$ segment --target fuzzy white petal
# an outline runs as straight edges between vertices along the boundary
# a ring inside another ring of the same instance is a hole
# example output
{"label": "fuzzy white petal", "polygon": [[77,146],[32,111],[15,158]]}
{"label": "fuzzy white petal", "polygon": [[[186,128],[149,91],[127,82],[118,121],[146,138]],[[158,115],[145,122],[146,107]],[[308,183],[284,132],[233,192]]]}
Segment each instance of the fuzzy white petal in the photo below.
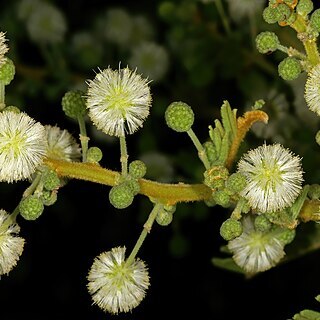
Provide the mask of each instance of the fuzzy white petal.
{"label": "fuzzy white petal", "polygon": [[1,32],[0,33],[0,67],[4,64],[5,60],[5,55],[8,51],[9,49],[6,43],[5,33]]}
{"label": "fuzzy white petal", "polygon": [[25,113],[18,113],[7,111],[0,113],[0,181],[11,182],[29,178],[34,173],[36,169],[42,162],[45,155],[46,147],[46,142],[44,138],[44,128],[41,124],[36,122]]}
{"label": "fuzzy white petal", "polygon": [[6,226],[4,224],[7,220],[9,216],[4,210],[0,210],[0,275],[9,273],[16,264],[22,254],[25,241],[23,238],[17,236],[20,230],[19,226],[16,224],[10,224]]}
{"label": "fuzzy white petal", "polygon": [[148,81],[127,68],[116,70],[115,71],[109,68],[98,73],[94,80],[88,80],[87,108],[89,109],[89,116],[97,128],[110,135],[115,136],[123,136],[127,133],[131,134],[135,132],[138,128],[142,127],[144,121],[149,114],[149,109],[152,102]]}
{"label": "fuzzy white petal", "polygon": [[301,185],[303,180],[302,175],[301,161],[299,157],[293,155],[291,151],[278,144],[268,146],[264,145],[250,151],[242,157],[238,164],[238,171],[245,175],[247,180],[247,185],[240,194],[247,199],[252,208],[264,212],[271,212],[283,209],[291,205],[295,201],[301,190]]}
{"label": "fuzzy white petal", "polygon": [[313,68],[308,75],[308,77],[305,86],[305,99],[310,110],[316,113],[320,116],[320,64],[319,64],[314,67]]}
{"label": "fuzzy white petal", "polygon": [[103,310],[117,315],[120,312],[128,312],[137,306],[141,302],[145,295],[145,291],[149,286],[149,278],[147,269],[145,263],[139,259],[135,259],[129,266],[125,262],[125,247],[119,247],[111,249],[113,250],[101,254],[95,259],[88,276],[88,288],[89,292],[92,296],[93,301]]}

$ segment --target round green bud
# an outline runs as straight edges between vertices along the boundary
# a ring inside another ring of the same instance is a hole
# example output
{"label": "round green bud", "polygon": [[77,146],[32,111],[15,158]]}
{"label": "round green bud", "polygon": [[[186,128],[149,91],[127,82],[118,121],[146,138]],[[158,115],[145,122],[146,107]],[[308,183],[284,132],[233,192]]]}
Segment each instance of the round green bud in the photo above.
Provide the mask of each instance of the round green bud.
{"label": "round green bud", "polygon": [[49,206],[54,204],[57,200],[57,192],[55,191],[43,190],[41,196],[41,200],[45,206]]}
{"label": "round green bud", "polygon": [[218,155],[216,149],[213,143],[214,142],[208,141],[203,144],[203,147],[205,151],[207,156],[210,163],[214,162],[217,159]]}
{"label": "round green bud", "polygon": [[78,90],[74,90],[76,91],[72,91],[66,92],[62,99],[62,108],[66,115],[74,119],[78,119],[78,117],[84,116],[86,113],[86,104],[83,91]]}
{"label": "round green bud", "polygon": [[225,208],[227,208],[229,207],[231,203],[230,202],[230,197],[228,193],[222,190],[219,190],[213,193],[213,200],[219,205]]}
{"label": "round green bud", "polygon": [[171,223],[173,219],[173,215],[172,213],[167,211],[163,209],[164,210],[159,211],[156,217],[156,221],[159,225],[163,226],[167,226]]}
{"label": "round green bud", "polygon": [[320,130],[319,130],[316,135],[315,138],[316,141],[319,146],[320,146]]}
{"label": "round green bud", "polygon": [[228,169],[223,166],[213,166],[213,167],[209,169],[204,172],[204,184],[213,189],[216,189],[223,188],[225,184],[225,180],[227,179],[229,174]]}
{"label": "round green bud", "polygon": [[164,210],[168,212],[173,214],[176,210],[176,205],[164,205]]}
{"label": "round green bud", "polygon": [[93,163],[97,163],[101,160],[103,155],[101,149],[97,147],[90,147],[87,151],[87,162]]}
{"label": "round green bud", "polygon": [[45,189],[50,191],[56,189],[60,187],[60,180],[57,174],[54,170],[48,169],[42,175],[42,179],[43,185]]}
{"label": "round green bud", "polygon": [[309,186],[308,195],[308,196],[311,200],[315,200],[320,199],[320,185],[316,184],[313,184]]}
{"label": "round green bud", "polygon": [[168,107],[165,113],[165,119],[168,126],[172,129],[178,132],[186,132],[190,129],[194,122],[194,114],[190,106],[183,102],[172,102]]}
{"label": "round green bud", "polygon": [[217,204],[214,200],[212,196],[210,199],[204,201],[205,204],[209,207],[213,207]]}
{"label": "round green bud", "polygon": [[268,53],[274,52],[278,47],[280,44],[280,42],[276,34],[273,32],[265,31],[267,32],[262,32],[257,35],[255,42],[256,42],[256,46],[258,51],[263,54]]}
{"label": "round green bud", "polygon": [[246,178],[242,173],[238,172],[230,175],[226,181],[226,185],[225,183],[226,189],[227,189],[233,193],[238,193],[242,191],[245,187],[247,184]]}
{"label": "round green bud", "polygon": [[142,178],[146,174],[147,168],[144,162],[140,160],[134,160],[136,161],[132,161],[129,165],[129,173],[133,178],[138,179]]}
{"label": "round green bud", "polygon": [[315,31],[320,32],[320,9],[316,9],[318,10],[315,10],[312,14],[310,18],[310,23],[312,27]]}
{"label": "round green bud", "polygon": [[263,11],[263,19],[269,24],[273,24],[277,22],[278,22],[279,18],[279,14],[276,8],[268,6]]}
{"label": "round green bud", "polygon": [[242,225],[240,221],[230,218],[225,221],[222,224],[220,228],[220,234],[224,240],[229,241],[241,235],[243,231]]}
{"label": "round green bud", "polygon": [[11,84],[9,83],[13,80],[15,73],[15,68],[14,64],[12,60],[6,57],[5,62],[0,68],[0,81],[1,81],[6,85]]}
{"label": "round green bud", "polygon": [[12,112],[19,113],[21,112],[19,108],[15,106],[8,106],[2,111],[7,111]]}
{"label": "round green bud", "polygon": [[264,232],[266,232],[270,230],[272,226],[272,224],[268,218],[264,215],[262,214],[258,216],[257,216],[254,221],[254,225],[257,231]]}
{"label": "round green bud", "polygon": [[140,191],[140,186],[139,182],[135,179],[128,179],[123,183],[126,184],[128,186],[131,191],[133,195],[137,195]]}
{"label": "round green bud", "polygon": [[296,12],[301,15],[304,16],[308,15],[313,9],[313,2],[310,0],[299,0],[299,1],[296,7]]}
{"label": "round green bud", "polygon": [[109,200],[112,205],[116,208],[118,209],[122,209],[126,208],[131,205],[132,201],[133,203],[134,196],[131,190],[127,184],[123,183],[122,184],[112,187],[109,193]]}
{"label": "round green bud", "polygon": [[19,210],[22,217],[27,220],[36,220],[42,213],[44,209],[44,206],[42,202],[37,196],[33,195],[32,195],[25,198],[20,202],[19,206]]}
{"label": "round green bud", "polygon": [[293,57],[288,57],[281,61],[278,67],[278,72],[281,78],[285,80],[295,80],[300,74],[302,70],[301,64],[300,64],[299,60]]}
{"label": "round green bud", "polygon": [[242,198],[244,202],[242,206],[241,211],[244,213],[249,213],[249,212],[251,209],[251,207],[249,203],[246,199]]}
{"label": "round green bud", "polygon": [[277,239],[283,243],[285,245],[289,244],[290,243],[294,240],[296,233],[295,229],[283,229],[283,230],[278,236],[277,234]]}
{"label": "round green bud", "polygon": [[291,13],[289,17],[287,18],[286,23],[289,25],[291,25],[296,21],[297,17],[297,13],[295,11],[291,11]]}
{"label": "round green bud", "polygon": [[291,8],[285,4],[284,3],[280,3],[276,8],[278,16],[278,22],[287,22],[288,18],[291,16],[292,12]]}

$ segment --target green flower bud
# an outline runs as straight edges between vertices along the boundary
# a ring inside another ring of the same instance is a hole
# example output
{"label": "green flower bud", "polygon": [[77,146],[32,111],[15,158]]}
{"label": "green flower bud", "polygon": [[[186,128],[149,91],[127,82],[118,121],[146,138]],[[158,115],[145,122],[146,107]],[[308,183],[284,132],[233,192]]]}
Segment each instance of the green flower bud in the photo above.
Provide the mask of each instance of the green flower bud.
{"label": "green flower bud", "polygon": [[228,177],[229,174],[228,169],[222,166],[214,166],[204,172],[204,184],[213,189],[223,188],[225,183],[225,181]]}
{"label": "green flower bud", "polygon": [[19,113],[21,112],[19,108],[15,106],[8,106],[2,111],[8,111],[12,112]]}
{"label": "green flower bud", "polygon": [[320,199],[320,185],[316,184],[313,184],[309,186],[308,195],[309,198],[313,200],[315,200]]}
{"label": "green flower bud", "polygon": [[57,174],[54,170],[48,169],[42,175],[42,179],[43,185],[45,189],[50,191],[60,187],[60,180]]}
{"label": "green flower bud", "polygon": [[139,182],[135,179],[128,179],[123,183],[126,184],[128,186],[131,191],[133,195],[137,195],[140,191],[140,186]]}
{"label": "green flower bud", "polygon": [[220,234],[224,240],[229,241],[241,235],[243,231],[242,225],[240,221],[230,218],[225,221],[222,224],[220,228]]}
{"label": "green flower bud", "polygon": [[119,209],[123,209],[128,207],[133,202],[134,196],[130,188],[127,184],[123,183],[122,184],[112,187],[109,193],[109,200],[112,205],[116,208]]}
{"label": "green flower bud", "polygon": [[269,24],[273,24],[277,22],[278,22],[279,18],[279,14],[275,7],[271,7],[270,6],[265,8],[262,15],[263,15],[263,19]]}
{"label": "green flower bud", "polygon": [[283,229],[283,230],[278,236],[277,234],[277,239],[283,243],[285,245],[289,244],[290,243],[294,240],[296,233],[295,229]]}
{"label": "green flower bud", "polygon": [[37,196],[33,195],[32,195],[25,198],[20,202],[19,206],[19,210],[22,217],[27,220],[36,220],[42,213],[44,209],[44,206],[42,202]]}
{"label": "green flower bud", "polygon": [[97,147],[90,147],[87,151],[87,162],[93,163],[97,163],[101,160],[103,155],[101,149]]}
{"label": "green flower bud", "polygon": [[167,226],[171,223],[173,219],[173,215],[172,213],[167,211],[163,209],[164,210],[159,211],[156,217],[156,221],[159,225],[163,226]]}
{"label": "green flower bud", "polygon": [[0,81],[1,81],[6,85],[11,84],[9,83],[13,80],[15,73],[15,66],[12,60],[6,57],[5,62],[0,68]]}
{"label": "green flower bud", "polygon": [[168,212],[173,214],[176,210],[176,205],[164,205],[164,210]]}
{"label": "green flower bud", "polygon": [[280,3],[276,8],[276,9],[278,13],[278,22],[287,22],[288,18],[291,16],[292,11],[290,7],[283,3]]}
{"label": "green flower bud", "polygon": [[247,183],[245,176],[242,173],[238,172],[230,175],[226,181],[226,189],[227,189],[233,193],[238,193],[242,191],[245,187]]}
{"label": "green flower bud", "polygon": [[230,197],[228,193],[224,191],[220,190],[219,190],[215,192],[214,192],[213,196],[213,200],[219,205],[225,208],[229,207],[231,203],[230,202]]}
{"label": "green flower bud", "polygon": [[272,224],[268,218],[264,215],[260,214],[262,215],[257,216],[254,221],[254,225],[257,231],[264,232],[266,232],[270,230],[272,226]]}
{"label": "green flower bud", "polygon": [[129,164],[129,173],[133,178],[138,179],[142,178],[146,174],[147,168],[144,162],[140,160],[135,160]]}
{"label": "green flower bud", "polygon": [[251,209],[251,207],[249,203],[246,199],[242,198],[244,201],[245,199],[245,201],[242,206],[241,211],[244,213],[249,213],[249,212]]}
{"label": "green flower bud", "polygon": [[43,190],[41,196],[41,200],[45,206],[49,206],[54,204],[57,200],[57,192],[55,191]]}
{"label": "green flower bud", "polygon": [[209,207],[213,207],[217,204],[214,200],[212,196],[210,199],[204,201],[205,204]]}
{"label": "green flower bud", "polygon": [[70,91],[65,94],[62,99],[62,108],[66,115],[74,119],[78,119],[78,117],[84,116],[86,113],[86,104],[83,92],[79,90],[74,90],[76,91]]}
{"label": "green flower bud", "polygon": [[183,102],[172,102],[168,107],[165,113],[165,119],[168,126],[172,129],[178,132],[185,132],[189,130],[193,124],[194,120],[194,114],[190,106]]}
{"label": "green flower bud", "polygon": [[320,32],[320,9],[316,9],[318,10],[315,10],[312,14],[310,18],[310,23],[312,27],[315,31]]}
{"label": "green flower bud", "polygon": [[210,163],[214,162],[218,157],[218,155],[215,147],[213,142],[209,141],[208,141],[203,144],[203,147],[205,151],[207,156]]}
{"label": "green flower bud", "polygon": [[266,31],[267,32],[262,32],[259,34],[257,36],[255,42],[256,40],[256,46],[258,51],[263,54],[273,52],[277,49],[280,44],[280,42],[276,34],[272,32]]}
{"label": "green flower bud", "polygon": [[307,16],[313,9],[313,2],[310,0],[299,0],[299,1],[296,7],[296,12],[301,15],[303,16]]}
{"label": "green flower bud", "polygon": [[319,146],[320,146],[320,130],[319,130],[316,135],[315,138],[316,141]]}
{"label": "green flower bud", "polygon": [[295,11],[291,11],[291,13],[289,17],[287,18],[286,23],[289,25],[291,25],[296,21],[297,17],[297,13]]}
{"label": "green flower bud", "polygon": [[285,80],[295,80],[300,74],[302,70],[302,69],[301,65],[298,59],[292,57],[288,57],[281,61],[278,67],[278,72],[281,77]]}

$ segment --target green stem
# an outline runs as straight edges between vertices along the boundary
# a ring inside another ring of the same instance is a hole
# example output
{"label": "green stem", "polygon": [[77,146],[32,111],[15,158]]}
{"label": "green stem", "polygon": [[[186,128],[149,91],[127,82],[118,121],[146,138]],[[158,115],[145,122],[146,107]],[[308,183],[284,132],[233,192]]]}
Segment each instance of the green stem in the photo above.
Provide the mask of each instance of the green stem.
{"label": "green stem", "polygon": [[39,184],[41,180],[41,174],[39,173],[38,172],[35,178],[31,184],[24,192],[22,198],[26,198],[28,196],[33,194]]}
{"label": "green stem", "polygon": [[150,232],[155,219],[156,218],[159,211],[163,209],[163,205],[159,203],[156,203],[154,207],[149,216],[146,222],[143,227],[143,229],[134,247],[127,260],[126,259],[126,264],[130,265],[134,260],[146,237]]}
{"label": "green stem", "polygon": [[86,162],[87,158],[87,154],[89,137],[88,138],[85,124],[84,117],[79,116],[78,118],[78,122],[80,131],[80,140],[82,151],[82,161],[85,162]]}
{"label": "green stem", "polygon": [[127,176],[128,172],[128,158],[126,142],[125,136],[120,136],[120,156],[121,168],[121,172],[123,177]]}
{"label": "green stem", "polygon": [[210,164],[205,151],[202,145],[192,129],[191,127],[187,132],[188,134],[195,146],[198,151],[198,155],[200,159],[203,163],[206,169],[208,169],[210,168]]}
{"label": "green stem", "polygon": [[314,66],[320,63],[320,58],[316,42],[315,40],[307,40],[303,42],[303,43],[308,59],[308,60],[312,66]]}
{"label": "green stem", "polygon": [[0,111],[4,109],[5,107],[5,85],[3,81],[0,81]]}
{"label": "green stem", "polygon": [[223,6],[221,0],[215,0],[214,2],[217,8],[218,12],[220,16],[225,30],[227,34],[230,34],[231,30],[230,26],[229,21],[226,14]]}
{"label": "green stem", "polygon": [[[213,190],[202,184],[186,184],[182,183],[172,184],[159,183],[154,181],[143,179],[139,179],[140,189],[140,194],[153,198],[161,200],[164,203],[173,205],[178,202],[201,201],[210,199]],[[45,164],[54,170],[59,176],[78,179],[106,185],[110,186],[114,186],[119,179],[120,174],[117,172],[103,168],[96,164],[89,163],[71,162],[52,159],[46,159]]]}

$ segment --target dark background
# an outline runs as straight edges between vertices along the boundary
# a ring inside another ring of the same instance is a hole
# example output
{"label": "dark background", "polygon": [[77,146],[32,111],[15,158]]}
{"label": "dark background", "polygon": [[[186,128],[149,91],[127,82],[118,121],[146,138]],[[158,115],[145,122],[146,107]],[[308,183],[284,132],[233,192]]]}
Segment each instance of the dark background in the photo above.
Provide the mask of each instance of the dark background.
{"label": "dark background", "polygon": [[[97,68],[118,67],[119,61],[126,66],[132,49],[120,47],[97,32],[96,21],[111,8],[122,8],[131,16],[144,15],[154,30],[153,41],[166,48],[170,65],[162,80],[151,84],[154,103],[144,128],[128,138],[128,150],[131,161],[156,151],[156,163],[150,163],[148,178],[173,182],[199,182],[202,178],[202,167],[187,135],[175,133],[166,127],[163,116],[166,107],[171,101],[182,100],[191,105],[196,113],[195,130],[202,142],[208,138],[208,127],[219,114],[219,107],[226,98],[240,115],[260,97],[266,100],[266,111],[274,116],[272,136],[250,133],[242,150],[259,145],[264,141],[284,143],[303,158],[306,182],[311,183],[319,182],[318,148],[313,139],[319,122],[309,124],[297,110],[297,90],[277,77],[277,65],[285,56],[276,53],[268,56],[259,55],[253,45],[254,34],[266,30],[277,30],[285,43],[300,46],[291,29],[267,25],[262,20],[260,11],[236,21],[230,16],[231,33],[226,33],[213,3],[207,5],[194,1],[171,1],[177,6],[176,17],[167,19],[159,14],[160,1],[97,1],[50,1],[65,16],[68,27],[63,41],[57,45],[43,45],[50,51],[58,48],[60,58],[55,69],[46,59],[42,45],[31,40],[24,21],[18,18],[19,1],[1,2],[0,29],[7,32],[10,48],[9,56],[16,64],[16,77],[7,90],[7,103],[17,105],[38,121],[68,129],[77,139],[78,131],[76,123],[65,117],[61,109],[61,98],[66,91],[83,85],[86,79],[92,79]],[[28,317],[35,319],[66,319],[78,317],[82,319],[162,319],[166,317],[220,319],[288,319],[304,308],[320,309],[314,299],[319,292],[319,269],[320,255],[317,251],[249,279],[241,275],[217,268],[211,262],[212,257],[224,257],[219,248],[226,243],[219,237],[219,228],[230,212],[219,207],[209,208],[202,203],[181,204],[176,211],[172,225],[164,228],[155,224],[138,255],[148,265],[151,278],[151,285],[144,300],[132,313],[115,316],[104,313],[91,304],[91,299],[86,289],[86,276],[95,256],[114,247],[125,245],[129,253],[142,229],[142,225],[151,209],[151,203],[141,196],[137,196],[133,205],[126,210],[116,210],[108,202],[109,187],[75,180],[60,189],[57,203],[47,209],[35,223],[18,218],[22,236],[26,239],[26,246],[17,267],[0,281],[1,319],[12,320]],[[88,31],[103,50],[101,56],[87,60],[88,65],[77,64],[81,57],[72,50],[71,40],[73,35],[80,30]],[[102,165],[114,170],[120,170],[118,141],[94,134],[88,123],[92,144],[100,147],[104,154]],[[1,207],[11,212],[19,201],[27,182],[7,185],[0,184]],[[274,89],[286,105],[288,117],[280,118],[278,110],[279,100],[269,94]],[[227,15],[229,3],[223,2]],[[166,158],[167,164],[162,164],[161,157]],[[39,77],[37,70],[46,74]]]}

